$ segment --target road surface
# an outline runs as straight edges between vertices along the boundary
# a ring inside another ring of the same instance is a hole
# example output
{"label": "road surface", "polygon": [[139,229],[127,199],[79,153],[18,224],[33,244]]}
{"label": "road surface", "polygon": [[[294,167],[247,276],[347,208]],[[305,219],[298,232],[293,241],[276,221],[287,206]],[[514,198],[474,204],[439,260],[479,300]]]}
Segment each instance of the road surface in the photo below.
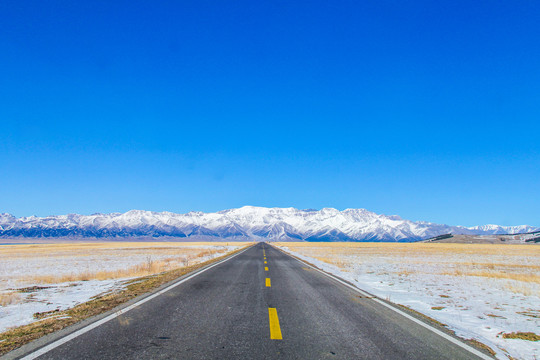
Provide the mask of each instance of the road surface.
{"label": "road surface", "polygon": [[18,358],[61,359],[331,359],[479,359],[477,355],[394,311],[265,243],[259,243],[240,254],[205,271],[117,317],[71,339],[63,337],[43,353],[36,353],[35,344],[25,347],[27,352]]}

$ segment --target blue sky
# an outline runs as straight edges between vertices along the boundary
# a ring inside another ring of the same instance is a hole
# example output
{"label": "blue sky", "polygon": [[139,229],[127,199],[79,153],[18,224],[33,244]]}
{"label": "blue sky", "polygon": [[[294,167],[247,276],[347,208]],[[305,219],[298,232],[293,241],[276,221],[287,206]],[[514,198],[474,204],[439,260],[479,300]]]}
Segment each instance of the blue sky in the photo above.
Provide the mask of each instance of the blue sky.
{"label": "blue sky", "polygon": [[540,2],[531,1],[233,1],[192,1],[3,1],[0,5],[0,175],[0,211],[18,216],[126,211],[132,209],[181,212],[193,210],[213,211],[246,205],[310,208],[361,208],[411,219],[465,225],[491,223],[540,225],[540,23]]}

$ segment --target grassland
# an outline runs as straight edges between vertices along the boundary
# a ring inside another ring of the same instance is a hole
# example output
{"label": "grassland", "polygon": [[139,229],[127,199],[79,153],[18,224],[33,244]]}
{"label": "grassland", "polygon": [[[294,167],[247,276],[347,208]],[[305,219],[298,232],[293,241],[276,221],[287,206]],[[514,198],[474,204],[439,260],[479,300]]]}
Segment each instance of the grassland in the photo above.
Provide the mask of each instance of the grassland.
{"label": "grassland", "polygon": [[[396,265],[398,273],[402,275],[414,274],[433,274],[433,272],[443,275],[460,276],[472,276],[490,278],[515,280],[524,283],[522,287],[508,288],[513,291],[540,296],[537,285],[540,284],[540,246],[506,245],[442,243],[304,243],[275,243],[279,246],[285,246],[291,250],[327,263],[335,265],[346,271],[359,264],[372,264],[376,266],[380,261]],[[527,283],[532,284],[527,288]]]}
{"label": "grassland", "polygon": [[247,243],[197,243],[181,242],[175,243],[153,242],[113,242],[109,243],[40,244],[26,245],[8,245],[0,247],[0,291],[10,288],[16,288],[32,284],[50,284],[77,281],[100,280],[137,277],[154,274],[190,265],[204,258],[211,258],[225,253],[235,248],[245,246]]}

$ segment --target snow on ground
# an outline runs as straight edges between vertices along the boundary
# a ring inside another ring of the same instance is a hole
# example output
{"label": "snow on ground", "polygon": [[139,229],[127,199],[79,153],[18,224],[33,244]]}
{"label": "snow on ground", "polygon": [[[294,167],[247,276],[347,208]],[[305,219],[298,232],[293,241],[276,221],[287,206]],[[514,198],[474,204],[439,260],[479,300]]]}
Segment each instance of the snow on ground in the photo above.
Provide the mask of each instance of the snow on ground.
{"label": "snow on ground", "polygon": [[97,295],[114,291],[119,291],[123,289],[126,279],[118,279],[116,280],[94,280],[56,284],[41,286],[33,290],[20,294],[21,298],[21,302],[4,306],[0,306],[0,332],[6,331],[10,328],[28,324],[37,321],[33,314],[57,310],[65,310],[90,300]]}
{"label": "snow on ground", "polygon": [[[341,245],[334,247],[330,245],[299,245],[280,243],[280,248],[329,272],[350,281],[359,287],[379,297],[411,308],[444,324],[462,338],[478,340],[492,348],[500,359],[540,359],[540,342],[517,339],[504,339],[501,333],[522,332],[540,333],[540,284],[537,279],[540,262],[540,254],[536,246],[523,246],[520,253],[507,248],[511,254],[505,254],[505,248],[501,252],[483,251],[477,255],[469,249],[458,246],[459,251],[449,251],[447,245],[440,252],[419,250],[416,257],[412,247],[404,251],[394,251],[386,245],[379,249],[377,243],[358,249]],[[527,271],[535,271],[536,282],[525,276]],[[504,274],[497,276],[497,266],[515,271],[504,270]],[[518,276],[521,272],[525,273],[524,277]],[[485,268],[492,270],[485,273]],[[399,246],[415,246],[413,244]]]}
{"label": "snow on ground", "polygon": [[[38,245],[8,245],[0,246],[0,333],[10,328],[38,321],[33,314],[44,312],[67,309],[90,300],[101,294],[123,290],[127,281],[136,277],[206,261],[242,247],[243,243],[228,244],[186,243],[116,243],[100,244],[60,244]],[[141,273],[140,268],[144,269],[147,264],[153,267],[146,273]],[[71,277],[73,281],[57,281]]]}

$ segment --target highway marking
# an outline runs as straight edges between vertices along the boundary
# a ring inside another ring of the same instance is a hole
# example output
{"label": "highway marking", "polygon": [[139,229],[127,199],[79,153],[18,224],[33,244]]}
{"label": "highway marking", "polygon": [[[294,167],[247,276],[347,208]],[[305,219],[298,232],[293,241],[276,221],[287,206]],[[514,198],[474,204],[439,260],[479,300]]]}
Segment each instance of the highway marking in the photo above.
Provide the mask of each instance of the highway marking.
{"label": "highway marking", "polygon": [[265,267],[265,271],[268,271],[268,267]]}
{"label": "highway marking", "polygon": [[47,345],[21,358],[21,360],[32,360],[68,342],[89,331],[118,317],[166,292],[191,279],[196,276],[241,254],[251,248],[251,246],[229,257],[207,267],[151,295],[146,297],[131,305],[119,310],[112,314],[104,318],[78,330]]}
{"label": "highway marking", "polygon": [[282,340],[282,335],[279,323],[279,321],[276,308],[270,308],[268,309],[269,313],[269,320],[270,334],[270,338],[276,340]]}
{"label": "highway marking", "polygon": [[264,261],[265,264],[267,264],[267,261]]}
{"label": "highway marking", "polygon": [[266,278],[266,287],[271,287],[271,282],[270,278]]}
{"label": "highway marking", "polygon": [[311,268],[329,277],[347,287],[374,301],[395,312],[438,335],[484,360],[493,360],[493,358],[481,352],[457,339],[408,314],[370,294],[369,294],[354,286],[345,282],[333,275],[325,272],[303,261],[288,254],[280,248],[279,250]]}

